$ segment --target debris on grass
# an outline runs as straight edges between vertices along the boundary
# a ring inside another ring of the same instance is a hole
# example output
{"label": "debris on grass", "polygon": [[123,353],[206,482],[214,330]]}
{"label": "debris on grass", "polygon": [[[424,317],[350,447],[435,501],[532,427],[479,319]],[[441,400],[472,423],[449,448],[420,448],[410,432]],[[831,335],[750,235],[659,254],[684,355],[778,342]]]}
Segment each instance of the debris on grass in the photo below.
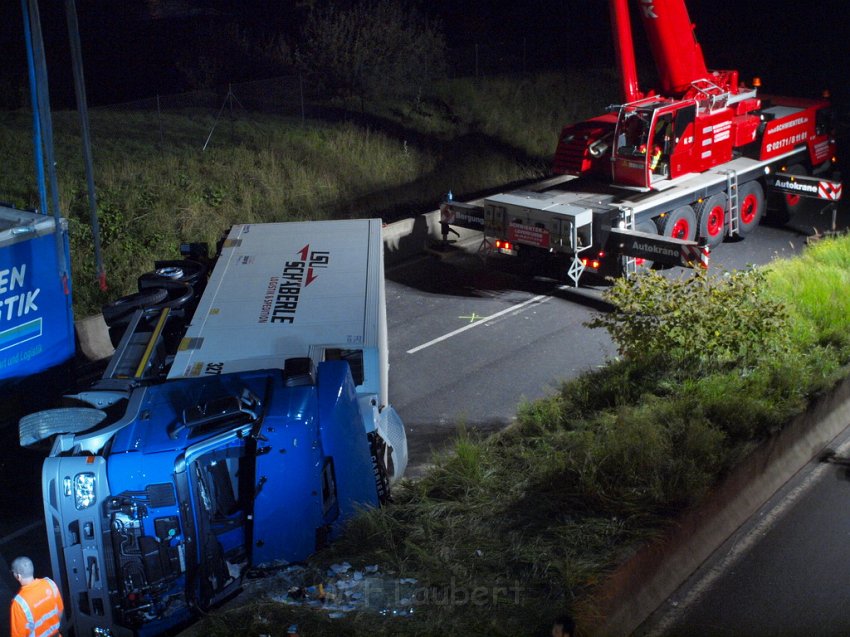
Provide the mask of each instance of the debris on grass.
{"label": "debris on grass", "polygon": [[399,578],[390,573],[382,573],[377,563],[360,568],[354,568],[349,562],[333,563],[324,573],[299,565],[284,566],[274,571],[264,571],[249,583],[249,587],[274,602],[325,612],[330,619],[338,619],[354,612],[374,613],[386,617],[407,617],[414,613],[418,595],[416,578]]}

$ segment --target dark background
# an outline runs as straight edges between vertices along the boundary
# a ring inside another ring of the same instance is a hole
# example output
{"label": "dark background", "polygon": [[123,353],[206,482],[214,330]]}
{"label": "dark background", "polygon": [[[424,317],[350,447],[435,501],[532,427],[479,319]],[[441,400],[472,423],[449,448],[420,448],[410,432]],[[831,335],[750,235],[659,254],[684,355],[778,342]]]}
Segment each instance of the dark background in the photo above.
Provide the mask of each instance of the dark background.
{"label": "dark background", "polygon": [[[193,90],[205,81],[240,82],[295,73],[294,67],[248,54],[234,42],[234,33],[267,41],[277,38],[294,48],[311,2],[274,0],[76,0],[89,104],[97,106]],[[845,133],[850,119],[850,32],[846,0],[830,0],[792,3],[779,0],[687,0],[709,68],[738,69],[745,80],[760,75],[764,92],[814,97],[829,88]],[[435,0],[424,6],[429,15],[441,24],[449,48],[450,75],[471,75],[474,71],[474,50],[501,53],[478,68],[482,73],[611,68],[615,65],[606,0],[577,0],[524,2]],[[0,109],[29,107],[29,90],[20,0],[1,0],[0,5]],[[59,110],[75,107],[63,0],[40,0],[41,15],[47,53],[52,105]],[[0,445],[15,452],[14,479],[20,484],[38,484],[42,452],[21,449],[16,445],[16,428],[0,418]],[[13,485],[0,494],[0,522],[17,526],[39,519],[41,502],[23,496]],[[8,602],[15,588],[0,554],[0,636],[7,627]],[[653,86],[651,58],[635,23],[642,89]],[[7,556],[27,551],[34,537],[24,535],[1,547]],[[38,563],[38,573],[46,572],[46,563]],[[202,72],[206,67],[215,67],[215,74]],[[14,510],[16,521],[8,519]]]}
{"label": "dark background", "polygon": [[[280,38],[293,50],[310,5],[321,2],[266,0],[76,0],[89,101],[93,105],[113,104],[136,99],[193,90],[210,75],[201,70],[216,64],[216,81],[223,83],[265,78],[290,73],[295,70],[248,53],[234,42],[234,32],[261,41]],[[745,80],[760,75],[764,84],[763,91],[815,97],[828,87],[841,111],[848,102],[848,7],[840,0],[789,2],[757,0],[689,0],[689,11],[710,68],[737,68]],[[441,25],[451,51],[452,73],[459,76],[473,71],[474,46],[493,46],[501,52],[501,70],[520,72],[577,68],[606,68],[614,64],[606,0],[516,2],[473,0],[461,3],[441,0],[423,4],[423,10]],[[3,61],[0,70],[0,107],[15,108],[28,105],[28,88],[20,0],[6,0],[0,9],[0,49]],[[74,104],[63,1],[40,2],[47,53],[52,101],[56,108],[72,108]],[[645,63],[651,62],[637,26],[638,58]],[[642,88],[651,86],[651,78],[644,72],[641,79]]]}

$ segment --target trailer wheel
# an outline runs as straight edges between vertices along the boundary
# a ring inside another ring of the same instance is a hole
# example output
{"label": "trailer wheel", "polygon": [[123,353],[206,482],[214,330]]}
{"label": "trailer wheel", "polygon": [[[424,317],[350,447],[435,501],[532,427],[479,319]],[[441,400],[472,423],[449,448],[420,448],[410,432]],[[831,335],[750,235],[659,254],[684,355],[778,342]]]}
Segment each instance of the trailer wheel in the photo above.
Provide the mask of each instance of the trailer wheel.
{"label": "trailer wheel", "polygon": [[695,240],[697,226],[696,216],[692,207],[688,205],[677,208],[661,217],[659,230],[662,235],[668,237],[685,240]]}
{"label": "trailer wheel", "polygon": [[721,244],[725,235],[726,212],[728,208],[728,199],[724,194],[718,193],[707,198],[697,204],[695,211],[698,221],[698,237],[704,240],[709,247],[713,248]]}
{"label": "trailer wheel", "polygon": [[743,236],[755,230],[759,223],[763,214],[765,206],[764,192],[760,184],[756,181],[751,181],[740,186],[738,194],[739,202],[739,234]]}
{"label": "trailer wheel", "polygon": [[[799,194],[776,192],[771,192],[769,199],[769,221],[777,225],[782,225],[788,223],[799,211],[803,205],[803,198]],[[786,168],[784,172],[791,175],[795,175],[804,176],[810,174],[803,164],[794,164]]]}
{"label": "trailer wheel", "polygon": [[159,281],[153,280],[145,281],[141,282],[144,287],[140,287],[140,293],[152,289],[161,289],[166,292],[166,296],[160,303],[150,304],[149,309],[158,310],[168,307],[171,311],[182,310],[188,306],[195,296],[193,288],[190,284],[177,280],[160,279]]}

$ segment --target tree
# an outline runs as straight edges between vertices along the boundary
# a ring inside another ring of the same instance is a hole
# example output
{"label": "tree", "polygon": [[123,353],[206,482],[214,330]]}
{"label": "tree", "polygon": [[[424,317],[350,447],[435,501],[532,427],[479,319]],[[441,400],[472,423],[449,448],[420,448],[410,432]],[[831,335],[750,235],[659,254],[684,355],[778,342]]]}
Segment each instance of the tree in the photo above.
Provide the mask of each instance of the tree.
{"label": "tree", "polygon": [[342,9],[332,4],[312,10],[306,22],[296,56],[299,67],[314,87],[343,96],[382,97],[396,97],[414,93],[419,86],[443,74],[445,70],[445,40],[436,24],[426,18],[415,3],[411,5],[390,0],[365,0]]}

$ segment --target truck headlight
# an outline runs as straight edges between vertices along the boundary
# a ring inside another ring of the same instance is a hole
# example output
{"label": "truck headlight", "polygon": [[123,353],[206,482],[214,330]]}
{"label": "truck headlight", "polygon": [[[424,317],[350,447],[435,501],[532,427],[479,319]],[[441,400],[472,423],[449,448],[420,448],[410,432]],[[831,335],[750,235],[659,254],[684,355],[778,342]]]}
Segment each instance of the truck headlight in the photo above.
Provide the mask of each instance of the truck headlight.
{"label": "truck headlight", "polygon": [[96,491],[95,476],[93,472],[78,473],[74,478],[73,485],[74,500],[76,509],[80,510],[88,508],[96,502]]}
{"label": "truck headlight", "polygon": [[113,634],[110,628],[94,627],[92,630],[93,637],[113,637]]}

